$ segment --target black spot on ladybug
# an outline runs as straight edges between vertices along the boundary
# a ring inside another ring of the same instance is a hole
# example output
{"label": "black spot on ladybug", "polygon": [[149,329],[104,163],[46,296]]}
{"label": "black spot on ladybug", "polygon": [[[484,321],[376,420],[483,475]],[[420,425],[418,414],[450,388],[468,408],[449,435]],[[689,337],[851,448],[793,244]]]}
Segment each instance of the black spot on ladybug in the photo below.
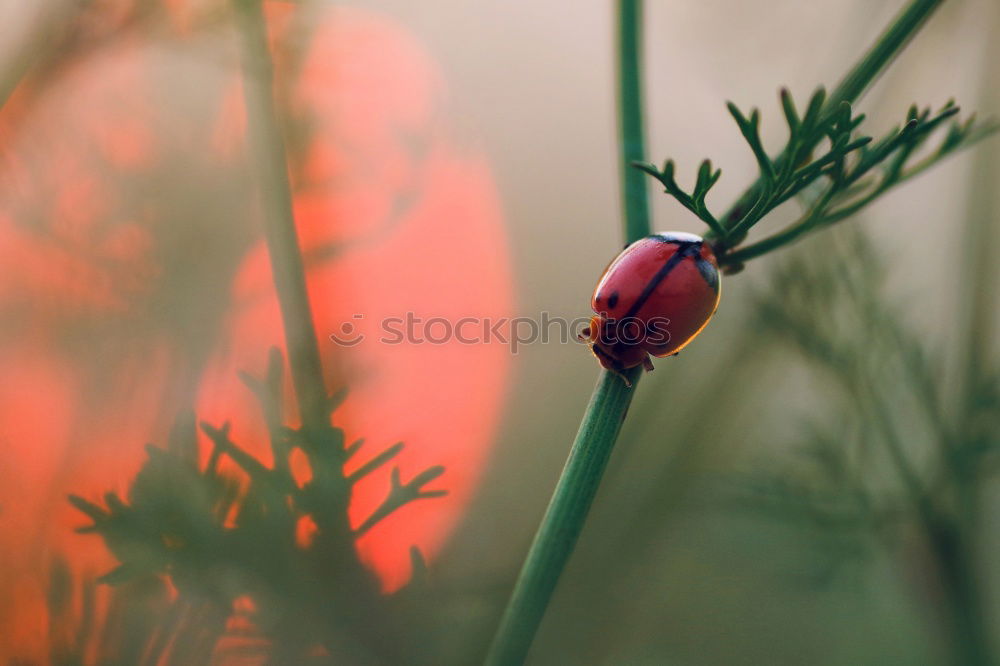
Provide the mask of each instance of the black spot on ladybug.
{"label": "black spot on ladybug", "polygon": [[716,291],[718,290],[719,282],[717,269],[708,261],[702,257],[698,256],[696,260],[696,265],[700,274],[703,278],[709,287]]}
{"label": "black spot on ladybug", "polygon": [[616,307],[619,300],[619,293],[616,291],[609,296],[607,304],[608,304],[608,307],[612,309]]}

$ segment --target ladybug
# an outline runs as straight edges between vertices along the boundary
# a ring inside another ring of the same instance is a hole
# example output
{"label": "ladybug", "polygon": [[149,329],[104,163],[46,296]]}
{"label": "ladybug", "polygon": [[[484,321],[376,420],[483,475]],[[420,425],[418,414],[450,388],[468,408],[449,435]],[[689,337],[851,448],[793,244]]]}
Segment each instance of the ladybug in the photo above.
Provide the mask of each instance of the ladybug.
{"label": "ladybug", "polygon": [[593,318],[577,338],[589,345],[603,367],[623,376],[625,370],[641,365],[648,371],[654,369],[650,356],[661,357],[675,355],[703,329],[716,310],[720,299],[720,275],[716,259],[710,246],[700,236],[681,232],[662,232],[645,237],[629,245],[610,263],[597,285],[592,298]]}

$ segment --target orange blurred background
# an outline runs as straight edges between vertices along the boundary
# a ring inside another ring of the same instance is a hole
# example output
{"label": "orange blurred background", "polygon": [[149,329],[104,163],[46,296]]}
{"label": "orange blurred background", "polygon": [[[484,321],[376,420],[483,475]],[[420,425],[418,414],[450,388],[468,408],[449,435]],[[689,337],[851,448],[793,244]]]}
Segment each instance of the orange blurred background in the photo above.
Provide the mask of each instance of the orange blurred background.
{"label": "orange blurred background", "polygon": [[[254,398],[237,377],[240,371],[263,375],[269,348],[284,342],[252,181],[247,177],[246,124],[233,31],[209,15],[169,4],[166,11],[122,8],[122,26],[99,35],[86,35],[87,21],[108,21],[107,8],[94,8],[70,24],[79,54],[58,54],[19,84],[0,115],[4,140],[0,227],[3,386],[0,390],[2,546],[6,558],[0,578],[0,658],[42,656],[46,636],[45,591],[53,554],[65,555],[78,575],[104,573],[114,564],[98,538],[74,534],[83,517],[64,500],[72,492],[97,501],[106,490],[124,491],[144,458],[145,443],[162,444],[175,416],[191,408],[208,424],[231,422],[234,441],[267,459],[267,429]],[[407,446],[395,462],[405,478],[438,464],[447,470],[435,484],[449,495],[403,508],[357,541],[361,559],[379,573],[385,592],[397,590],[410,576],[410,546],[433,558],[463,513],[487,459],[505,393],[510,358],[503,344],[380,344],[378,322],[392,316],[500,318],[511,314],[513,285],[501,207],[488,163],[481,150],[456,134],[440,69],[416,39],[387,15],[351,8],[304,10],[278,2],[268,6],[279,103],[286,118],[295,211],[329,389],[350,388],[349,397],[333,418],[350,440],[365,438],[364,460],[398,440]],[[355,527],[376,509],[388,489],[388,466],[355,485],[349,519]],[[367,341],[347,349],[326,338],[360,312]]]}

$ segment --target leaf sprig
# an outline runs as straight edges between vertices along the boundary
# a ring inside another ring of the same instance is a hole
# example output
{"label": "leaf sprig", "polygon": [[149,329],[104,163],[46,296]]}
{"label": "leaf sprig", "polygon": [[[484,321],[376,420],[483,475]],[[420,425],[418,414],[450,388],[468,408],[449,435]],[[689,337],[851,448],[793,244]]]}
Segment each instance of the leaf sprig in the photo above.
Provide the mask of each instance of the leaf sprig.
{"label": "leaf sprig", "polygon": [[[731,273],[739,269],[744,261],[765,254],[808,233],[850,217],[894,187],[925,171],[934,164],[999,129],[996,123],[977,124],[974,116],[964,121],[956,119],[959,109],[952,100],[936,112],[911,106],[902,127],[896,127],[879,140],[857,131],[866,118],[864,114],[855,115],[849,101],[831,105],[822,86],[813,94],[801,116],[787,88],[781,91],[781,105],[789,133],[785,148],[773,159],[767,152],[760,135],[760,111],[753,108],[747,117],[733,102],[726,105],[758,163],[759,177],[726,215],[718,217],[709,210],[705,198],[722,173],[708,159],[701,163],[694,188],[689,194],[676,183],[674,162],[667,159],[662,169],[644,161],[632,164],[660,182],[668,193],[710,227],[709,235],[720,263]],[[805,208],[801,216],[787,228],[752,244],[741,245],[750,230],[778,206],[797,197]],[[932,134],[951,120],[940,143],[919,161],[913,159]],[[825,140],[826,149],[815,157],[816,150]]]}
{"label": "leaf sprig", "polygon": [[[259,400],[267,421],[273,463],[268,465],[232,441],[228,422],[219,428],[203,422],[200,429],[212,444],[206,463],[199,464],[194,419],[180,419],[165,449],[147,446],[148,459],[124,497],[114,492],[105,493],[102,504],[73,494],[68,500],[92,521],[76,531],[100,535],[120,564],[99,581],[116,586],[168,576],[184,603],[207,603],[222,620],[229,616],[235,600],[247,595],[257,604],[251,620],[272,643],[272,656],[291,651],[287,663],[300,663],[301,652],[317,644],[332,650],[344,620],[332,607],[347,605],[373,609],[400,597],[380,597],[374,579],[355,556],[353,542],[409,503],[447,495],[447,490],[426,487],[446,472],[443,466],[431,466],[404,482],[398,467],[391,469],[390,486],[382,503],[354,529],[340,530],[348,521],[337,494],[388,464],[401,453],[405,445],[396,442],[347,473],[343,468],[358,457],[364,440],[346,444],[343,430],[329,425],[322,432],[286,427],[283,411],[284,379],[282,354],[274,348],[264,379],[242,374],[243,381]],[[311,478],[297,480],[290,461],[296,448],[306,457]],[[426,568],[417,546],[411,546],[412,589]],[[243,484],[220,465],[226,458],[246,477]],[[326,404],[331,413],[345,400],[345,391],[330,396]],[[315,529],[311,537],[304,540],[299,532],[304,520]]]}

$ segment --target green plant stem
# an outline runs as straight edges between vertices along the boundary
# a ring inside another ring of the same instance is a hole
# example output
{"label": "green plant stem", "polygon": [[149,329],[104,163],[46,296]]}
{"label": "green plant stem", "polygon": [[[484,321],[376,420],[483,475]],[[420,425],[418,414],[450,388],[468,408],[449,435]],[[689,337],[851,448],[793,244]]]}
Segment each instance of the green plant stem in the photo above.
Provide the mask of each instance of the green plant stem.
{"label": "green plant stem", "polygon": [[[603,370],[600,376],[568,458],[542,522],[531,546],[486,662],[489,666],[505,666],[523,663],[562,572],[575,546],[596,493],[634,392],[617,375]],[[629,371],[633,385],[641,375],[641,368]]]}
{"label": "green plant stem", "polygon": [[[843,102],[854,103],[869,88],[945,0],[911,0],[854,66],[848,72],[826,100],[823,107],[823,115],[836,112]],[[762,176],[756,180],[736,201],[722,219],[724,227],[730,228],[756,200],[765,182]],[[787,157],[784,153],[774,160],[775,167],[780,169]],[[730,241],[737,244],[746,233],[735,235]],[[823,137],[819,136],[815,139],[817,145]]]}
{"label": "green plant stem", "polygon": [[[309,302],[304,267],[294,217],[284,141],[277,116],[273,92],[273,68],[267,40],[266,27],[261,0],[232,0],[240,29],[244,69],[243,86],[248,122],[248,138],[260,196],[264,231],[283,322],[287,352],[304,440],[317,450],[338,447],[324,453],[333,459],[343,461],[346,455],[330,424],[331,399],[325,385],[312,311]],[[322,539],[331,571],[336,572],[341,590],[349,589],[360,600],[370,592],[363,586],[368,582],[367,573],[357,557],[347,511],[351,496],[350,482],[341,474],[331,474],[327,482],[332,485],[323,506]]]}
{"label": "green plant stem", "polygon": [[930,550],[936,564],[947,599],[942,612],[947,616],[955,663],[965,666],[993,666],[996,662],[992,652],[990,631],[983,612],[983,601],[968,537],[951,519],[940,519],[935,523],[925,523],[924,528]]}
{"label": "green plant stem", "polygon": [[[330,413],[337,399],[327,393],[294,216],[285,145],[277,113],[273,89],[273,67],[269,50],[262,0],[232,0],[240,31],[244,69],[243,85],[248,121],[248,138],[260,195],[264,232],[281,312],[290,369],[305,443],[328,461],[341,463],[347,458],[341,438],[330,423]],[[352,486],[341,470],[328,469],[324,477],[324,493],[315,514],[319,529],[314,546],[322,554],[317,576],[323,587],[315,590],[318,601],[311,607],[312,619],[326,626],[329,649],[359,652],[354,646],[360,639],[368,649],[386,648],[378,623],[380,599],[375,578],[358,558],[348,514]],[[277,660],[286,664],[279,652]]]}
{"label": "green plant stem", "polygon": [[642,114],[643,103],[642,84],[643,41],[641,28],[643,8],[641,0],[620,0],[618,4],[617,37],[618,78],[617,85],[619,146],[622,162],[620,171],[625,238],[630,242],[650,234],[649,197],[645,174],[631,164],[645,160],[645,133]]}
{"label": "green plant stem", "polygon": [[325,385],[312,312],[309,303],[303,262],[294,218],[283,136],[277,119],[273,93],[273,68],[267,44],[266,31],[260,0],[234,0],[233,5],[240,25],[244,71],[243,86],[248,122],[249,141],[260,194],[264,233],[281,310],[291,374],[303,426],[317,432],[329,425],[328,395]]}
{"label": "green plant stem", "polygon": [[[523,664],[562,573],[578,540],[642,373],[641,366],[624,372],[631,387],[617,374],[602,370],[557,485],[521,570],[486,660],[490,666],[505,666]],[[632,162],[645,160],[645,142],[642,112],[641,28],[643,8],[641,0],[619,0],[617,5],[618,47],[618,99],[621,179],[625,237],[630,242],[650,234],[648,193],[644,174],[632,167]]]}
{"label": "green plant stem", "polygon": [[[763,255],[792,242],[815,227],[823,222],[816,213],[808,213],[803,218],[786,229],[758,242],[738,248],[725,254],[719,263],[723,266],[738,265],[753,258]],[[819,206],[813,210],[820,211],[825,202],[820,202]],[[825,196],[829,197],[833,193],[831,189]]]}
{"label": "green plant stem", "polygon": [[842,80],[828,97],[825,106],[827,112],[834,112],[844,101],[853,103],[862,96],[878,77],[892,62],[921,28],[944,0],[911,0]]}

